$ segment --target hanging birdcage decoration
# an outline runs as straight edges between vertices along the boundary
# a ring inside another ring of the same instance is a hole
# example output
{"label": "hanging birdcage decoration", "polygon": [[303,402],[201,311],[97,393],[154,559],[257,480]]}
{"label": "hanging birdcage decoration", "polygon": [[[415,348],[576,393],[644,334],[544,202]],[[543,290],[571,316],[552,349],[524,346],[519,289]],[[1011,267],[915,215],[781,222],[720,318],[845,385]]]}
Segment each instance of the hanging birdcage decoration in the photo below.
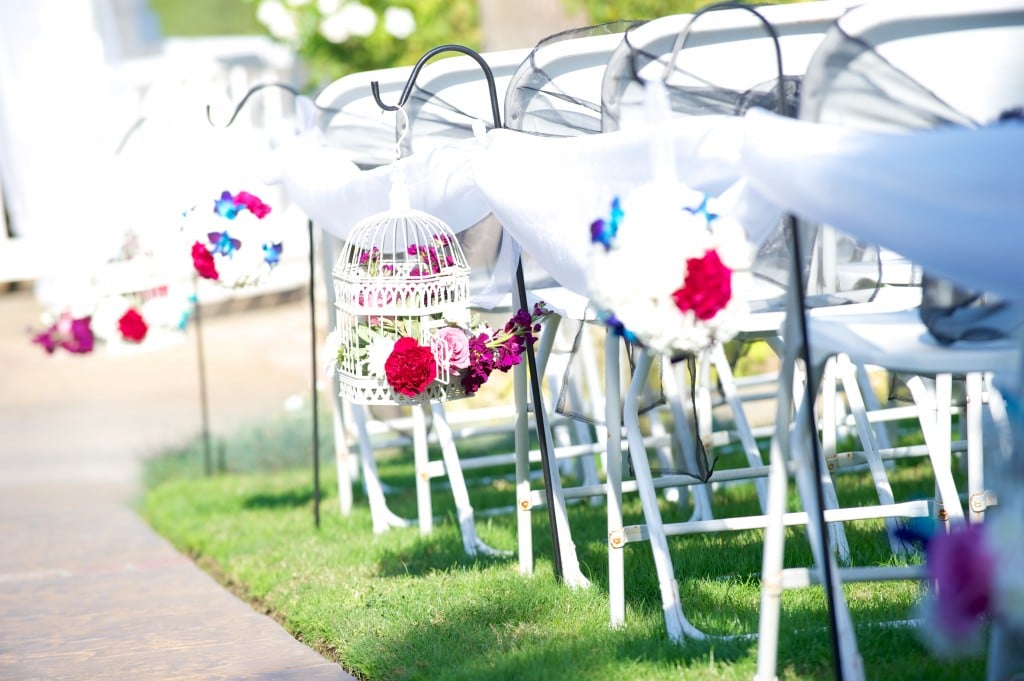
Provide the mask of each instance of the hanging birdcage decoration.
{"label": "hanging birdcage decoration", "polygon": [[337,363],[341,395],[357,404],[413,404],[434,400],[448,400],[467,396],[457,376],[460,368],[468,366],[468,345],[471,334],[469,302],[470,267],[451,228],[438,218],[410,208],[400,199],[397,207],[365,219],[354,227],[333,270],[336,297],[338,346]]}

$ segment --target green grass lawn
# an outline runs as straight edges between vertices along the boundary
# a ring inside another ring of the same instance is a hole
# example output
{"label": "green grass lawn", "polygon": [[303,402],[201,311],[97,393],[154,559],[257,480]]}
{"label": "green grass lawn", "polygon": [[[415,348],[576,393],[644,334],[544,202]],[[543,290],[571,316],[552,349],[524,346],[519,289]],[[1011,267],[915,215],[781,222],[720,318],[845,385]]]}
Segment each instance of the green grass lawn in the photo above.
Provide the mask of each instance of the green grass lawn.
{"label": "green grass lawn", "polygon": [[[269,424],[219,443],[227,472],[204,478],[198,446],[148,463],[150,488],[141,510],[153,527],[256,608],[271,615],[298,638],[360,678],[376,680],[419,679],[664,679],[751,680],[755,669],[757,639],[741,635],[757,633],[762,532],[750,531],[670,539],[685,615],[712,638],[675,645],[666,638],[650,547],[645,543],[626,546],[627,625],[619,631],[608,627],[606,519],[603,506],[571,505],[570,516],[581,564],[593,587],[573,592],[553,579],[546,513],[534,513],[535,574],[520,577],[515,558],[468,558],[463,552],[449,492],[437,490],[433,509],[447,518],[425,537],[414,528],[372,534],[368,507],[359,490],[351,516],[339,515],[333,459],[324,455],[321,528],[314,528],[308,416]],[[846,589],[869,679],[975,680],[984,677],[984,659],[942,660],[928,654],[911,628],[884,624],[910,618],[920,585],[910,582],[847,585]],[[819,588],[784,593],[779,665],[782,680],[833,679],[825,602]],[[381,477],[394,488],[393,510],[410,517],[416,513],[410,452],[389,450],[380,452]],[[847,525],[856,565],[892,563],[880,522]],[[900,465],[891,475],[897,500],[931,495],[933,485],[923,462]],[[491,546],[512,550],[516,545],[514,517],[500,514],[477,522],[480,534]],[[514,491],[512,482],[500,477],[470,489],[476,509],[512,504]],[[715,493],[718,516],[756,512],[756,496],[747,484]],[[871,501],[871,486],[856,472],[839,477],[840,499]],[[786,565],[807,565],[810,559],[802,529],[789,530]],[[511,446],[509,440],[494,438],[464,445],[464,456]],[[636,495],[626,495],[627,523],[643,521]],[[666,520],[686,520],[690,511],[662,503]],[[329,433],[322,433],[322,451],[328,452]]]}

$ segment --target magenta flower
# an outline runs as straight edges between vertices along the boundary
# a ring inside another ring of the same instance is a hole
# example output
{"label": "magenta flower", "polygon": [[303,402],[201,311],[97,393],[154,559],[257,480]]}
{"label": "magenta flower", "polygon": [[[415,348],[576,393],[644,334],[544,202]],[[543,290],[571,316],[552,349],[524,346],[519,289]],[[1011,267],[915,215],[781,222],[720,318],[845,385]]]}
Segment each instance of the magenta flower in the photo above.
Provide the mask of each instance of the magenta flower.
{"label": "magenta flower", "polygon": [[719,311],[725,307],[731,298],[731,271],[722,262],[716,250],[709,250],[700,258],[689,258],[686,263],[687,271],[683,286],[671,294],[680,312],[686,312],[692,310],[698,319],[704,321],[712,319]]}
{"label": "magenta flower", "polygon": [[470,364],[467,371],[463,376],[461,384],[468,395],[474,394],[488,379],[495,366],[493,350],[487,345],[490,338],[488,334],[482,333],[468,340]]}
{"label": "magenta flower", "polygon": [[31,341],[43,346],[47,353],[52,354],[58,346],[74,354],[85,354],[91,352],[94,347],[94,335],[91,328],[91,317],[73,318],[66,312],[61,314],[60,318],[46,330],[35,335]]}
{"label": "magenta flower", "polygon": [[271,207],[254,195],[245,191],[241,191],[233,197],[233,201],[237,204],[243,206],[259,219],[263,219],[271,211]]}
{"label": "magenta flower", "polygon": [[142,342],[145,338],[149,328],[143,316],[135,308],[129,308],[121,317],[118,321],[118,327],[123,339],[131,342],[138,343]]}
{"label": "magenta flower", "polygon": [[397,393],[410,397],[416,397],[425,390],[436,378],[436,362],[432,353],[428,347],[422,346],[414,339],[409,337],[402,337],[397,340],[391,353],[385,363],[385,373],[389,384]]}
{"label": "magenta flower", "polygon": [[532,313],[524,309],[519,310],[506,324],[503,330],[493,336],[483,333],[469,339],[469,352],[470,364],[462,379],[462,385],[467,394],[474,394],[487,380],[494,369],[506,372],[520,363],[522,354],[536,339],[535,333],[540,331],[539,319],[548,312],[540,302],[534,308]]}
{"label": "magenta flower", "polygon": [[218,281],[219,277],[213,255],[205,245],[198,241],[193,244],[191,253],[195,270],[201,277]]}
{"label": "magenta flower", "polygon": [[978,628],[990,611],[993,578],[996,566],[994,554],[985,540],[983,525],[968,525],[946,533],[941,531],[932,536],[927,547],[927,568],[929,579],[935,587],[935,609],[940,625],[950,637],[967,637]]}

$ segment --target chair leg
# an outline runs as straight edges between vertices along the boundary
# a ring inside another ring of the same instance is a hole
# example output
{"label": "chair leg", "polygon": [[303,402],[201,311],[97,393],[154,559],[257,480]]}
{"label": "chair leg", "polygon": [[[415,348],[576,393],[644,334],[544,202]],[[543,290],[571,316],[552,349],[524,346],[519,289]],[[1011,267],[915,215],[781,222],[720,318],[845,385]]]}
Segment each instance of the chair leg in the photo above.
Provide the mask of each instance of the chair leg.
{"label": "chair leg", "polygon": [[780,381],[780,393],[777,414],[777,435],[771,439],[769,455],[769,474],[767,480],[767,523],[764,534],[764,545],[762,561],[762,581],[757,662],[755,681],[775,681],[776,676],[783,579],[785,528],[783,520],[788,490],[788,477],[782,448],[788,446],[789,435],[788,431],[791,418],[790,396],[785,383]]}
{"label": "chair leg", "polygon": [[406,527],[413,526],[414,522],[401,517],[392,512],[388,507],[374,457],[366,422],[366,408],[362,405],[355,405],[353,413],[357,431],[364,484],[370,506],[373,531],[380,534],[391,527]]}
{"label": "chair leg", "polygon": [[952,474],[950,443],[949,421],[944,421],[944,426],[940,425],[937,407],[937,397],[934,391],[929,390],[920,376],[914,376],[907,381],[907,385],[917,406],[921,429],[932,465],[935,478],[938,500],[941,505],[940,517],[955,522],[963,522],[964,514]]}
{"label": "chair leg", "polygon": [[[822,556],[821,539],[826,529],[817,522],[820,512],[815,485],[822,482],[814,479],[810,458],[814,454],[810,439],[819,437],[816,431],[808,426],[805,401],[801,401],[794,417],[790,418],[793,393],[801,392],[790,378],[795,370],[795,357],[788,352],[783,355],[783,366],[780,375],[780,393],[777,411],[777,430],[770,447],[770,467],[768,483],[768,522],[765,532],[762,572],[762,589],[756,681],[775,681],[776,677],[782,590],[786,587],[783,565],[785,538],[783,516],[785,510],[788,482],[786,451],[795,467],[794,473],[802,504],[808,515],[807,533],[822,584],[833,593],[834,614],[843,666],[842,678],[848,681],[860,681],[864,678],[862,664],[834,553],[830,551]],[[832,580],[830,584],[824,584],[824,561],[828,561]],[[818,372],[808,372],[812,378],[824,374],[822,366]]]}
{"label": "chair leg", "polygon": [[[891,504],[895,502],[893,491],[883,462],[880,455],[874,431],[869,421],[856,370],[851,360],[845,354],[835,358],[835,366],[837,377],[843,387],[858,433],[858,437],[864,450],[870,472],[880,504]],[[894,554],[901,555],[906,551],[905,547],[896,534],[897,524],[894,518],[886,518],[885,521],[891,548]]]}
{"label": "chair leg", "polygon": [[[734,424],[737,431],[749,465],[753,467],[759,467],[764,465],[763,459],[754,437],[740,397],[736,388],[736,384],[723,347],[720,343],[716,343],[711,350],[711,360],[717,371],[724,398],[729,406],[734,420]],[[765,513],[767,506],[767,482],[763,479],[756,479],[755,484],[761,510]]]}
{"label": "chair leg", "polygon": [[453,434],[442,404],[432,401],[431,406],[434,428],[439,440],[446,471],[455,503],[465,552],[472,556],[482,553],[494,556],[506,556],[512,553],[494,549],[481,540],[476,532],[474,513],[469,496],[458,455]]}
{"label": "chair leg", "polygon": [[675,578],[666,535],[658,506],[658,501],[647,459],[647,453],[639,427],[638,395],[642,394],[654,357],[643,350],[639,355],[631,384],[624,403],[623,415],[632,463],[643,510],[660,587],[663,611],[669,638],[676,642],[681,642],[687,637],[704,640],[705,635],[688,622],[682,611],[677,582]]}
{"label": "chair leg", "polygon": [[[693,471],[696,467],[697,448],[693,435],[692,423],[696,423],[696,416],[691,409],[683,405],[689,403],[681,395],[680,386],[686,385],[688,379],[685,373],[684,363],[678,363],[672,367],[671,371],[665,373],[667,397],[673,413],[675,435],[687,466]],[[712,519],[710,484],[691,485],[689,493],[693,500],[692,521]]]}
{"label": "chair leg", "polygon": [[413,429],[414,472],[417,503],[417,515],[421,534],[426,535],[432,532],[433,519],[432,514],[432,502],[429,467],[429,453],[425,409],[424,405],[415,405],[411,410]]}
{"label": "chair leg", "polygon": [[606,484],[607,492],[606,507],[609,544],[609,591],[610,625],[613,629],[624,625],[625,611],[624,582],[624,551],[622,493],[622,462],[621,433],[622,411],[620,397],[619,339],[611,330],[605,330],[605,366],[606,390],[605,409],[606,431]]}
{"label": "chair leg", "polygon": [[522,364],[513,367],[514,400],[517,406],[516,411],[514,429],[516,492],[517,535],[519,568],[520,575],[531,575],[533,571],[533,546],[530,491],[531,491],[529,454],[530,446],[530,436],[528,420],[528,392],[526,367]]}
{"label": "chair leg", "polygon": [[969,522],[976,523],[984,521],[984,454],[983,413],[984,374],[972,373],[965,377],[967,399],[965,416],[966,420],[968,497]]}
{"label": "chair leg", "polygon": [[353,477],[350,467],[352,460],[348,437],[342,412],[343,408],[342,400],[335,385],[336,378],[332,383],[334,387],[334,395],[332,399],[332,427],[334,438],[337,480],[339,501],[339,509],[342,516],[350,515],[353,505]]}

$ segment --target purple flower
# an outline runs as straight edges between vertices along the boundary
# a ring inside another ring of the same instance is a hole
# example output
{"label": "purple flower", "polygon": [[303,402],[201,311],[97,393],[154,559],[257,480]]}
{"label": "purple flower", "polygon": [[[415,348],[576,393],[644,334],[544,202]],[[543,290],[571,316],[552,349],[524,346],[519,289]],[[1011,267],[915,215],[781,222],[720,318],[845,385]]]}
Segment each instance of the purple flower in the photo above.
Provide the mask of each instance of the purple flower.
{"label": "purple flower", "polygon": [[964,637],[975,631],[990,610],[993,578],[996,566],[994,554],[986,542],[982,525],[970,525],[948,532],[939,532],[930,539],[927,549],[927,567],[929,579],[936,589],[935,602],[938,624],[952,637]]}
{"label": "purple flower", "polygon": [[62,313],[59,319],[46,330],[33,336],[32,342],[40,345],[51,355],[58,346],[74,354],[85,354],[91,352],[94,347],[94,337],[91,327],[91,317],[74,318],[68,313]]}
{"label": "purple flower", "polygon": [[488,379],[495,366],[493,352],[488,345],[490,338],[488,334],[482,333],[468,340],[469,352],[469,364],[468,369],[464,375],[461,384],[467,394],[474,394]]}

